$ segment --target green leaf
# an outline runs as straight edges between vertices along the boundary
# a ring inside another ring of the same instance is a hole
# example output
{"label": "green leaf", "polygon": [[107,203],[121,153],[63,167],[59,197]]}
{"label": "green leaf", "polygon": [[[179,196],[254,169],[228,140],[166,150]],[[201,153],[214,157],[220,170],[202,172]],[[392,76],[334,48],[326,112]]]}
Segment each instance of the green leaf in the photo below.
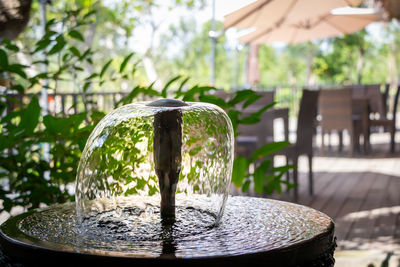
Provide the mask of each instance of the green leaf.
{"label": "green leaf", "polygon": [[254,98],[254,96],[258,96],[259,97],[257,99],[261,97],[261,96],[256,95],[258,94],[252,90],[241,90],[236,92],[233,98],[229,101],[229,104],[232,106],[234,106],[239,103],[245,101],[249,99]]}
{"label": "green leaf", "polygon": [[195,147],[189,151],[189,155],[192,156],[194,156],[198,154],[198,152],[199,152],[201,151],[203,147],[201,146],[197,146],[199,147]]}
{"label": "green leaf", "polygon": [[176,92],[175,98],[176,96],[176,98],[180,97],[180,96],[182,92],[182,90],[184,86],[187,82],[189,79],[189,77],[188,77],[184,79],[179,86],[177,91]]}
{"label": "green leaf", "polygon": [[96,10],[92,10],[90,11],[83,16],[83,19],[85,19],[93,14],[97,13],[96,12]]}
{"label": "green leaf", "polygon": [[69,48],[69,49],[73,55],[77,56],[75,57],[80,57],[80,53],[78,49],[75,47],[73,46]]}
{"label": "green leaf", "polygon": [[50,40],[51,37],[58,34],[58,32],[54,31],[46,31],[46,34],[40,39],[43,40]]}
{"label": "green leaf", "polygon": [[251,182],[252,181],[248,180],[245,182],[244,183],[242,187],[242,192],[246,193],[249,189]]}
{"label": "green leaf", "polygon": [[89,48],[86,50],[85,51],[79,58],[79,60],[81,60],[85,58],[92,53],[90,48]]}
{"label": "green leaf", "polygon": [[136,194],[138,193],[135,187],[133,187],[128,189],[127,189],[124,194],[126,196],[133,195],[131,194]]}
{"label": "green leaf", "polygon": [[227,107],[227,103],[221,98],[217,96],[213,95],[200,95],[199,98],[200,101],[203,102],[214,104],[224,109],[225,108]]}
{"label": "green leaf", "polygon": [[58,35],[56,39],[56,44],[52,47],[48,53],[48,55],[51,55],[59,52],[63,49],[66,44],[66,42],[63,36],[64,35]]}
{"label": "green leaf", "polygon": [[47,72],[44,72],[40,73],[31,78],[32,79],[44,79],[48,78],[50,74]]}
{"label": "green leaf", "polygon": [[266,180],[273,178],[273,176],[271,175],[266,175],[271,165],[271,161],[269,160],[265,160],[256,168],[253,175],[254,179],[254,191],[259,194],[262,193],[264,186]]}
{"label": "green leaf", "polygon": [[271,103],[266,105],[258,111],[253,113],[250,115],[241,119],[240,119],[239,123],[244,124],[253,124],[257,123],[261,120],[261,116],[264,112],[272,107],[277,103],[275,102]]}
{"label": "green leaf", "polygon": [[10,72],[18,75],[22,77],[23,78],[27,78],[27,76],[24,70],[23,69],[27,67],[27,66],[19,64],[10,64],[12,65],[8,65],[6,69],[4,69]]}
{"label": "green leaf", "polygon": [[74,69],[78,71],[83,71],[85,70],[81,67],[79,66],[75,66],[74,64],[73,69]]}
{"label": "green leaf", "polygon": [[104,74],[110,65],[112,63],[113,59],[110,59],[102,68],[100,74],[100,78],[102,78]]}
{"label": "green leaf", "polygon": [[256,94],[254,95],[249,97],[247,101],[243,104],[243,108],[245,108],[249,106],[255,102],[260,98],[261,98],[261,95]]}
{"label": "green leaf", "polygon": [[198,94],[202,94],[208,91],[216,89],[214,87],[208,86],[204,86],[200,87],[196,85],[190,89],[186,92],[183,93],[183,97],[182,100],[185,101],[196,101],[195,95]]}
{"label": "green leaf", "polygon": [[0,67],[4,69],[6,69],[8,65],[8,57],[6,52],[2,49],[0,49]]}
{"label": "green leaf", "polygon": [[272,172],[278,172],[285,173],[291,169],[296,168],[298,167],[295,165],[286,165],[277,167],[271,169]]}
{"label": "green leaf", "polygon": [[271,166],[271,160],[267,159],[268,160],[265,160],[259,164],[255,170],[256,171],[258,171],[265,174],[267,173]]}
{"label": "green leaf", "polygon": [[46,48],[50,45],[51,41],[50,39],[43,39],[41,40],[36,43],[36,47],[33,53],[35,53],[42,50]]}
{"label": "green leaf", "polygon": [[250,162],[253,162],[257,160],[267,156],[275,153],[280,150],[281,150],[290,145],[290,143],[286,141],[278,141],[280,142],[275,142],[269,143],[259,148],[255,151],[250,159]]}
{"label": "green leaf", "polygon": [[19,47],[11,43],[11,41],[7,39],[3,39],[2,42],[4,44],[5,44],[6,49],[16,52],[18,52],[20,50]]}
{"label": "green leaf", "polygon": [[247,170],[249,166],[249,163],[247,159],[241,156],[239,156],[234,159],[232,174],[232,181],[236,187],[241,187],[243,183],[244,179],[246,175]]}
{"label": "green leaf", "polygon": [[255,114],[253,114],[247,117],[245,117],[239,120],[239,123],[242,124],[255,124],[259,122],[260,122],[261,119]]}
{"label": "green leaf", "polygon": [[91,84],[91,82],[85,82],[85,83],[82,90],[84,91],[82,92],[86,92],[90,86]]}
{"label": "green leaf", "polygon": [[71,58],[72,55],[69,53],[65,53],[62,58],[62,62],[66,62],[67,60]]}
{"label": "green leaf", "polygon": [[68,137],[71,133],[75,136],[76,132],[78,131],[79,127],[82,123],[86,117],[87,113],[83,112],[83,113],[74,114],[64,118],[58,118],[51,115],[50,114],[43,117],[43,124],[45,125],[46,129],[47,132],[52,135],[60,135],[64,137],[62,138],[68,138]]}
{"label": "green leaf", "polygon": [[23,94],[25,91],[25,87],[24,87],[20,84],[13,84],[10,89],[13,90],[17,91],[21,94]]}
{"label": "green leaf", "polygon": [[37,61],[33,61],[32,64],[43,64],[48,65],[49,63],[49,61],[47,60],[35,60]]}
{"label": "green leaf", "polygon": [[164,87],[161,92],[161,96],[164,98],[167,98],[167,90],[170,86],[173,83],[181,78],[181,76],[179,75],[175,77],[168,81]]}
{"label": "green leaf", "polygon": [[37,125],[39,121],[40,111],[40,107],[39,102],[36,96],[33,96],[30,103],[26,108],[21,110],[21,120],[18,126],[21,130],[22,130],[27,134],[32,134]]}
{"label": "green leaf", "polygon": [[259,194],[261,194],[263,190],[264,186],[265,174],[264,174],[259,171],[257,172],[255,172],[253,176],[254,178],[254,191]]}
{"label": "green leaf", "polygon": [[231,109],[229,110],[228,111],[228,115],[230,119],[231,120],[235,135],[236,136],[238,135],[237,130],[237,129],[239,122],[239,117],[241,113],[240,111],[232,109]]}
{"label": "green leaf", "polygon": [[129,60],[134,54],[134,52],[131,53],[127,56],[126,56],[120,66],[120,68],[119,72],[122,73],[126,66]]}
{"label": "green leaf", "polygon": [[84,39],[81,33],[76,30],[72,30],[67,34],[73,38],[79,40],[83,42],[84,40]]}
{"label": "green leaf", "polygon": [[56,23],[56,19],[54,18],[52,19],[47,21],[45,26],[46,32],[48,30],[50,26],[55,24]]}
{"label": "green leaf", "polygon": [[98,74],[96,73],[92,73],[91,75],[85,78],[85,80],[90,80],[98,76]]}

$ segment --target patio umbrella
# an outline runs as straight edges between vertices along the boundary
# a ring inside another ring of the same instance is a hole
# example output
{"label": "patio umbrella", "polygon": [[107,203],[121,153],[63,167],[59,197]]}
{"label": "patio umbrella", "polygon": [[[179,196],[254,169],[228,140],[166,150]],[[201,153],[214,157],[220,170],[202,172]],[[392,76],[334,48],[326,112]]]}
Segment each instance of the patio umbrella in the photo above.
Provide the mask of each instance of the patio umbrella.
{"label": "patio umbrella", "polygon": [[258,84],[258,83],[260,79],[260,73],[258,63],[258,44],[252,44],[251,43],[248,57],[247,68],[247,81],[248,85],[252,86]]}
{"label": "patio umbrella", "polygon": [[305,18],[313,20],[335,8],[349,6],[349,5],[354,6],[361,4],[362,0],[284,0],[259,0],[248,5],[225,16],[224,23],[224,28],[226,29],[230,27],[243,28],[255,27],[258,28],[269,28],[274,26],[278,26],[284,23],[288,24],[297,23]]}
{"label": "patio umbrella", "polygon": [[345,8],[341,9],[336,9],[321,16],[316,18],[310,18],[305,20],[301,20],[296,23],[284,23],[277,27],[262,27],[258,28],[254,31],[239,38],[239,40],[245,43],[254,43],[256,44],[268,42],[274,42],[279,41],[289,43],[296,43],[303,42],[315,39],[338,36],[345,34],[349,34],[360,30],[367,26],[370,23],[382,20],[382,12],[378,12],[371,9],[363,8]]}
{"label": "patio umbrella", "polygon": [[393,18],[400,19],[400,0],[381,0],[383,6],[387,12],[390,18]]}

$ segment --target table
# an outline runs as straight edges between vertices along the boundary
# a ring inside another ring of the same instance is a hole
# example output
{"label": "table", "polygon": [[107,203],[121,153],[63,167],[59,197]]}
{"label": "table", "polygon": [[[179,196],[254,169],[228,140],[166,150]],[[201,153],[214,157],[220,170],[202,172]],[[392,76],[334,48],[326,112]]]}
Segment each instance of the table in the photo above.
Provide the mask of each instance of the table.
{"label": "table", "polygon": [[[259,198],[245,197],[229,197],[225,213],[220,224],[216,227],[189,237],[183,236],[173,240],[174,249],[166,252],[164,248],[165,242],[137,241],[130,243],[129,239],[125,240],[111,240],[97,243],[95,249],[91,243],[77,237],[74,233],[74,223],[75,205],[63,204],[64,212],[56,218],[49,217],[53,209],[61,207],[52,207],[41,212],[35,211],[26,213],[10,219],[3,224],[0,229],[0,242],[3,253],[3,266],[7,259],[10,267],[15,266],[15,262],[20,262],[26,266],[32,263],[48,266],[57,266],[61,265],[74,266],[202,266],[208,265],[213,266],[257,266],[261,264],[265,266],[296,267],[315,266],[334,266],[333,254],[336,244],[334,234],[334,222],[326,215],[308,207],[287,202]],[[66,227],[53,232],[44,230],[50,226],[59,225],[60,220],[64,220]],[[26,234],[27,228],[16,227],[24,220],[28,220],[31,234]],[[33,220],[32,216],[39,216],[39,220]],[[142,245],[147,250],[141,250]],[[134,244],[130,246],[125,244]]]}

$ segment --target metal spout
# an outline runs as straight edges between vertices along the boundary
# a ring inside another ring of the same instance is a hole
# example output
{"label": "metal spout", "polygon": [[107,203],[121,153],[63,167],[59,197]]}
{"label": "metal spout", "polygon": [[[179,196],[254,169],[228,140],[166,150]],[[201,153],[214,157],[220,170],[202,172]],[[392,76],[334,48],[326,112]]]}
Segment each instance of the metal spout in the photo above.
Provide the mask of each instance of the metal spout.
{"label": "metal spout", "polygon": [[[182,132],[182,113],[180,109],[166,109],[156,112],[154,120],[154,135],[153,142],[154,154],[155,172],[158,177],[161,197],[160,212],[163,224],[173,224],[175,221],[175,195],[181,169]],[[178,100],[166,99],[162,99],[150,103],[149,106],[162,107],[178,107],[187,106],[186,103]]]}

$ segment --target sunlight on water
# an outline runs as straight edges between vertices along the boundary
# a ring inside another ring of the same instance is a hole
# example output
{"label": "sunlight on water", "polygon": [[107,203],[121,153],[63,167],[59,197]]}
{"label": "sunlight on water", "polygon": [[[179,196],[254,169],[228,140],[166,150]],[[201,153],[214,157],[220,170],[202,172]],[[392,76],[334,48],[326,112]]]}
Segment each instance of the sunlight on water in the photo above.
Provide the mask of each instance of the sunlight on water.
{"label": "sunlight on water", "polygon": [[[85,220],[86,224],[92,230],[85,232],[78,226],[74,204],[55,206],[43,211],[28,216],[19,223],[19,229],[24,233],[38,240],[42,240],[61,245],[76,251],[93,253],[116,252],[129,256],[142,257],[157,257],[167,252],[179,257],[198,257],[234,255],[259,252],[292,245],[303,241],[329,229],[332,223],[329,217],[320,212],[302,206],[284,202],[256,198],[240,197],[231,197],[228,202],[225,213],[219,225],[214,227],[209,226],[214,220],[213,215],[198,206],[194,208],[187,206],[177,208],[177,220],[171,228],[163,228],[157,209],[149,203],[145,210],[133,207],[117,211],[106,212]],[[118,220],[113,216],[108,216],[114,212],[125,213],[126,217]],[[147,212],[152,213],[146,220],[139,219],[140,215]],[[129,231],[133,227],[135,231]]]}

